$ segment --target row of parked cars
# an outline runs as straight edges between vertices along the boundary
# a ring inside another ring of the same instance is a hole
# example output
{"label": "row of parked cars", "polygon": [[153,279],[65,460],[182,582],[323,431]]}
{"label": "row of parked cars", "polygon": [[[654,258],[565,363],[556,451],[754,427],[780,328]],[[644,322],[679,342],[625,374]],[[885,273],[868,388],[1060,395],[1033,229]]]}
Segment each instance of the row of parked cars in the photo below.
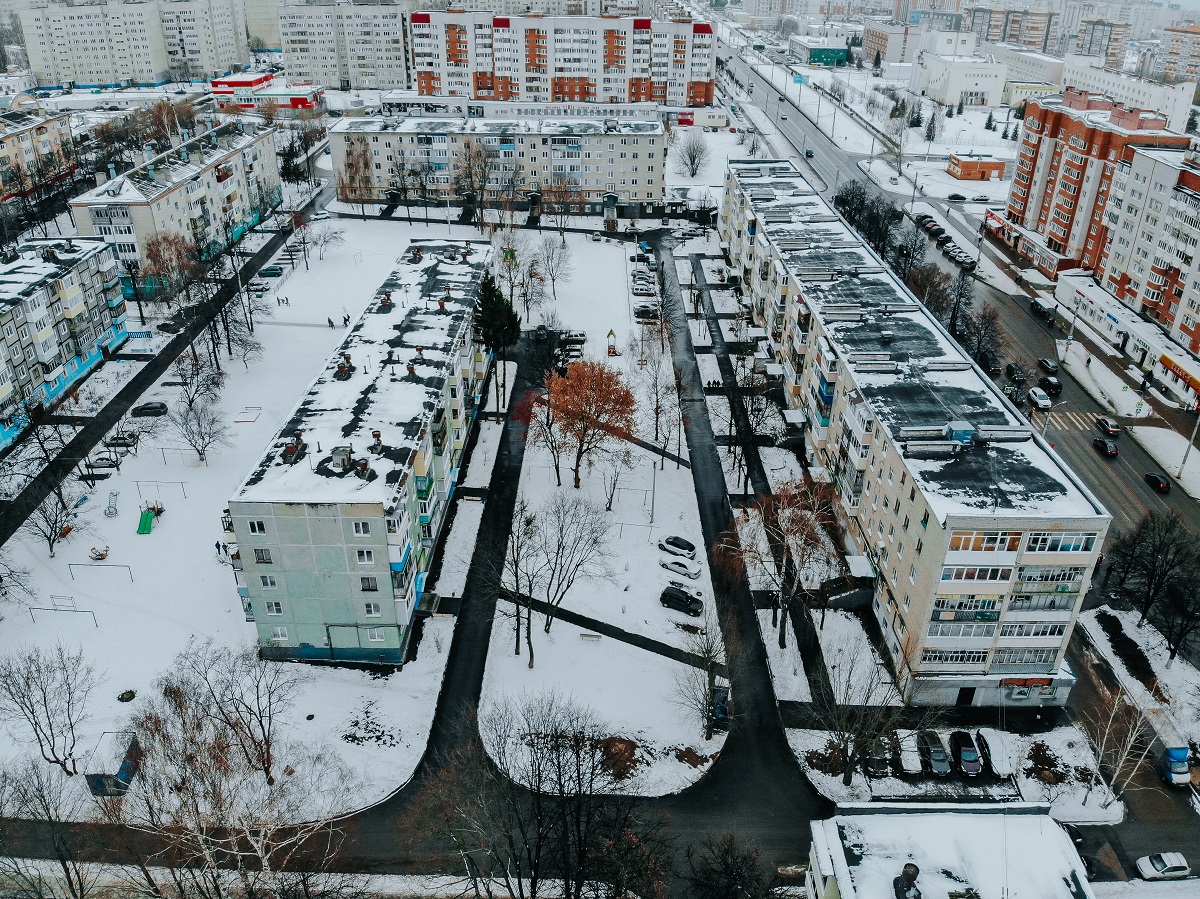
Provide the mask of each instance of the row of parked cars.
{"label": "row of parked cars", "polygon": [[965,730],[955,730],[944,739],[934,730],[898,731],[878,738],[868,749],[864,762],[865,773],[870,777],[885,777],[897,772],[908,776],[931,775],[944,778],[955,772],[970,779],[985,773],[1001,779],[1010,776],[1013,770],[998,733],[987,728],[981,728],[973,735]]}
{"label": "row of parked cars", "polygon": [[973,271],[977,266],[977,260],[964,250],[954,243],[952,236],[931,216],[927,214],[920,214],[914,217],[914,221],[930,235],[946,256],[968,271]]}

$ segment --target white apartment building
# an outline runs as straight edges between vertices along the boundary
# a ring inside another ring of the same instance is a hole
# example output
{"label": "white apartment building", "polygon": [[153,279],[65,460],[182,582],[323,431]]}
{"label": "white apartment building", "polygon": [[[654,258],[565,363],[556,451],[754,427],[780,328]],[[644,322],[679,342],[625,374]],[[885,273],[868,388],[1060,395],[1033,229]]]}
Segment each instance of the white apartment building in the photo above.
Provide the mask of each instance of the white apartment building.
{"label": "white apartment building", "polygon": [[[991,58],[995,61],[1006,65],[1008,81],[1023,83],[1044,83],[1061,87],[1065,59],[1041,53],[1018,45],[1001,43],[987,43],[980,47],[980,54]],[[1086,65],[1082,57],[1080,63]],[[1093,59],[1094,64],[1099,62]]]}
{"label": "white apartment building", "polygon": [[108,87],[161,84],[173,79],[204,79],[223,74],[250,62],[245,37],[245,20],[238,2],[231,0],[138,0],[129,3],[116,0],[88,5],[72,5],[56,0],[34,0],[35,4],[18,9],[32,70],[40,86]]}
{"label": "white apartment building", "polygon": [[420,94],[465,96],[478,99],[554,102],[584,101],[602,103],[651,102],[675,106],[711,106],[715,87],[714,35],[710,24],[684,21],[657,21],[649,18],[576,16],[572,17],[494,16],[489,12],[423,12],[410,14],[410,55],[412,84]]}
{"label": "white apartment building", "polygon": [[789,161],[730,162],[717,228],[758,323],[770,336],[762,344],[780,366],[787,404],[806,419],[806,441],[813,463],[827,470],[840,496],[838,514],[848,543],[871,562],[876,577],[873,604],[905,700],[918,705],[1034,706],[1063,703],[1076,677],[1064,662],[1066,648],[1111,520],[1107,512],[1020,413],[881,260],[844,222]]}
{"label": "white apartment building", "polygon": [[56,238],[30,241],[19,248],[13,257],[0,263],[0,451],[14,443],[30,422],[27,414],[18,410],[18,405],[52,407],[127,339],[125,303],[121,294],[116,260],[108,244],[96,238]]}
{"label": "white apartment building", "polygon": [[282,46],[280,36],[279,18],[281,5],[280,0],[243,0],[247,33],[252,47],[257,46],[266,51],[280,51]]}
{"label": "white apartment building", "polygon": [[[210,129],[162,154],[149,156],[141,165],[69,201],[79,234],[99,236],[112,245],[119,260],[146,263],[145,245],[157,235],[173,232],[194,241],[211,253],[237,240],[283,200],[272,128],[233,124]],[[128,296],[133,292],[126,272],[122,272]]]}
{"label": "white apartment building", "polygon": [[1168,129],[1182,133],[1185,128],[1196,86],[1196,81],[1185,81],[1175,84],[1164,84],[1122,72],[1096,66],[1096,59],[1068,55],[1065,60],[1062,78],[1064,88],[1073,87],[1081,91],[1105,95],[1114,101],[1130,108],[1156,111],[1166,116]]}
{"label": "white apartment building", "polygon": [[961,102],[968,106],[997,106],[1001,103],[1007,78],[1006,64],[975,56],[942,56],[931,53],[921,53],[913,67],[910,88],[916,94],[929,97],[944,106],[955,105]]}
{"label": "white apartment building", "polygon": [[404,15],[406,7],[402,5],[340,2],[286,4],[279,7],[278,24],[285,68],[291,79],[343,90],[360,89],[393,89],[407,87],[408,81]]}
{"label": "white apartment building", "polygon": [[68,155],[71,140],[69,113],[45,113],[39,110],[26,108],[0,114],[0,203],[16,196],[30,194],[52,182],[68,177],[75,169]]}
{"label": "white apartment building", "polygon": [[665,193],[665,132],[660,120],[526,118],[522,119],[461,119],[361,117],[341,120],[328,132],[334,171],[340,186],[347,169],[346,158],[357,151],[369,154],[370,185],[353,186],[355,195],[342,198],[354,202],[380,202],[399,185],[406,184],[411,204],[419,204],[424,190],[413,170],[426,172],[424,191],[430,200],[459,199],[454,190],[455,167],[465,145],[472,142],[495,150],[496,164],[489,190],[488,204],[497,204],[510,196],[519,201],[559,179],[576,183],[584,207],[580,213],[599,213],[606,194],[616,195],[618,204],[660,204]]}

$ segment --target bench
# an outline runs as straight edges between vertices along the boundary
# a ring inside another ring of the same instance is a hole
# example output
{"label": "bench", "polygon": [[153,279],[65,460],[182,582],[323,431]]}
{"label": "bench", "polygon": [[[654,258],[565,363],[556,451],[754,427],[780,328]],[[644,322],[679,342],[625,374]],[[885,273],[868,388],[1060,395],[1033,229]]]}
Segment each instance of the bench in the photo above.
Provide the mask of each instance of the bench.
{"label": "bench", "polygon": [[599,634],[583,632],[579,635],[581,639],[595,642],[601,640],[601,635]]}

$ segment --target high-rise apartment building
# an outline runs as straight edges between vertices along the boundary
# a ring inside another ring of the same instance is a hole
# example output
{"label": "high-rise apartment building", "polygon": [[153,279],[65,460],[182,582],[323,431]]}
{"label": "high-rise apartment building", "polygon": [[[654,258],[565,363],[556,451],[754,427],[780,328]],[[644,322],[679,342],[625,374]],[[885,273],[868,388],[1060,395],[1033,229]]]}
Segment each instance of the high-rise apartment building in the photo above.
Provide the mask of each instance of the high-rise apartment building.
{"label": "high-rise apartment building", "polygon": [[1071,52],[1081,56],[1101,58],[1105,66],[1118,70],[1122,68],[1129,43],[1130,27],[1127,23],[1110,21],[1103,19],[1088,19],[1080,23],[1079,29],[1074,38]]}
{"label": "high-rise apartment building", "polygon": [[1135,147],[1187,147],[1190,139],[1167,130],[1165,117],[1156,112],[1126,108],[1105,97],[1069,89],[1060,96],[1044,97],[1028,103],[1020,152],[1006,210],[1007,225],[992,228],[1015,246],[1017,252],[1051,278],[1066,268],[1095,268],[1105,247],[1107,226],[1104,214],[1118,165],[1131,159]]}
{"label": "high-rise apartment building", "polygon": [[407,56],[405,41],[405,5],[346,2],[321,2],[317,3],[290,3],[279,6],[278,25],[285,69],[290,78],[341,90],[362,89],[392,89],[408,87]]}
{"label": "high-rise apartment building", "polygon": [[980,42],[1015,44],[1043,52],[1055,49],[1057,45],[1059,12],[1046,7],[1012,7],[1004,5],[991,6],[975,6],[964,11],[964,26],[978,35]]}
{"label": "high-rise apartment building", "polygon": [[1166,84],[1102,66],[1097,58],[1068,55],[1064,61],[1061,84],[1066,88],[1074,88],[1082,92],[1102,95],[1129,108],[1151,110],[1165,116],[1169,130],[1184,132],[1196,86],[1195,82],[1182,81],[1172,84]]}
{"label": "high-rise apartment building", "polygon": [[1021,414],[879,258],[788,161],[730,162],[717,226],[757,324],[768,332],[788,404],[806,418],[806,441],[814,461],[829,473],[839,495],[838,514],[848,545],[871,561],[875,574],[873,605],[904,699],[917,705],[1061,706],[1076,678],[1064,662],[1066,648],[1111,520],[1106,511]]}
{"label": "high-rise apartment building", "polygon": [[1163,45],[1157,58],[1162,74],[1170,79],[1200,81],[1200,24],[1187,24],[1164,29],[1162,35]]}
{"label": "high-rise apartment building", "polygon": [[708,23],[662,21],[633,17],[591,17],[494,16],[488,12],[423,12],[410,14],[411,81],[420,94],[453,95],[482,99],[545,102],[584,101],[602,103],[653,102],[673,106],[703,106],[713,104],[715,63],[713,30]]}
{"label": "high-rise apartment building", "polygon": [[961,0],[895,0],[892,12],[892,20],[896,22],[915,24],[919,19],[918,13],[925,12],[936,12],[957,13],[962,9]]}

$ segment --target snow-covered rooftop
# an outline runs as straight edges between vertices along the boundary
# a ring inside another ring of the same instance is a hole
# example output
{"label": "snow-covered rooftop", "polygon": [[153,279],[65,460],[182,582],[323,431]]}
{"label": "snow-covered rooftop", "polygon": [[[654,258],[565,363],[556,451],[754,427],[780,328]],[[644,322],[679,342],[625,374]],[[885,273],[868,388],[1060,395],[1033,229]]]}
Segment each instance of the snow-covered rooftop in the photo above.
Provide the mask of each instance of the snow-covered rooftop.
{"label": "snow-covered rooftop", "polygon": [[[880,259],[788,163],[767,161],[763,163],[735,162],[729,168],[750,201],[758,233],[775,246],[809,311],[821,319],[831,352],[852,375],[854,385],[894,441],[903,446],[908,465],[938,519],[955,514],[1052,513],[1060,517],[1105,515],[1105,511],[985,375]],[[953,448],[949,431],[957,432],[961,441]]]}
{"label": "snow-covered rooftop", "polygon": [[10,305],[16,303],[42,284],[60,278],[89,256],[103,251],[106,245],[102,238],[63,238],[32,240],[21,245],[13,261],[0,263],[0,305]]}
{"label": "snow-covered rooftop", "polygon": [[[422,253],[417,262],[411,246],[399,260],[399,265],[375,292],[374,298],[296,407],[285,426],[233,497],[244,502],[379,502],[391,505],[445,386],[451,361],[471,325],[479,283],[491,257],[491,247],[485,242],[420,241]],[[371,473],[365,478],[334,463],[334,450],[348,447],[350,460],[367,459]],[[286,450],[299,430],[304,449],[293,462]],[[373,449],[373,431],[381,432],[381,448]]]}
{"label": "snow-covered rooftop", "polygon": [[924,803],[904,805],[841,805],[835,818],[812,823],[818,863],[832,862],[832,870],[821,873],[836,876],[841,899],[876,899],[895,895],[893,881],[908,862],[921,869],[916,885],[925,897],[943,897],[975,890],[980,899],[1007,899],[1011,897],[1036,897],[1040,899],[1095,899],[1077,853],[1069,838],[1043,807],[1015,802],[980,813],[967,812],[962,805]]}
{"label": "snow-covered rooftop", "polygon": [[596,118],[552,119],[540,118],[485,119],[442,117],[367,117],[343,119],[331,128],[332,132],[355,133],[403,133],[440,134],[457,133],[486,135],[523,134],[567,135],[578,134],[645,134],[662,133],[663,126],[660,120],[644,120],[605,118],[598,114]]}

